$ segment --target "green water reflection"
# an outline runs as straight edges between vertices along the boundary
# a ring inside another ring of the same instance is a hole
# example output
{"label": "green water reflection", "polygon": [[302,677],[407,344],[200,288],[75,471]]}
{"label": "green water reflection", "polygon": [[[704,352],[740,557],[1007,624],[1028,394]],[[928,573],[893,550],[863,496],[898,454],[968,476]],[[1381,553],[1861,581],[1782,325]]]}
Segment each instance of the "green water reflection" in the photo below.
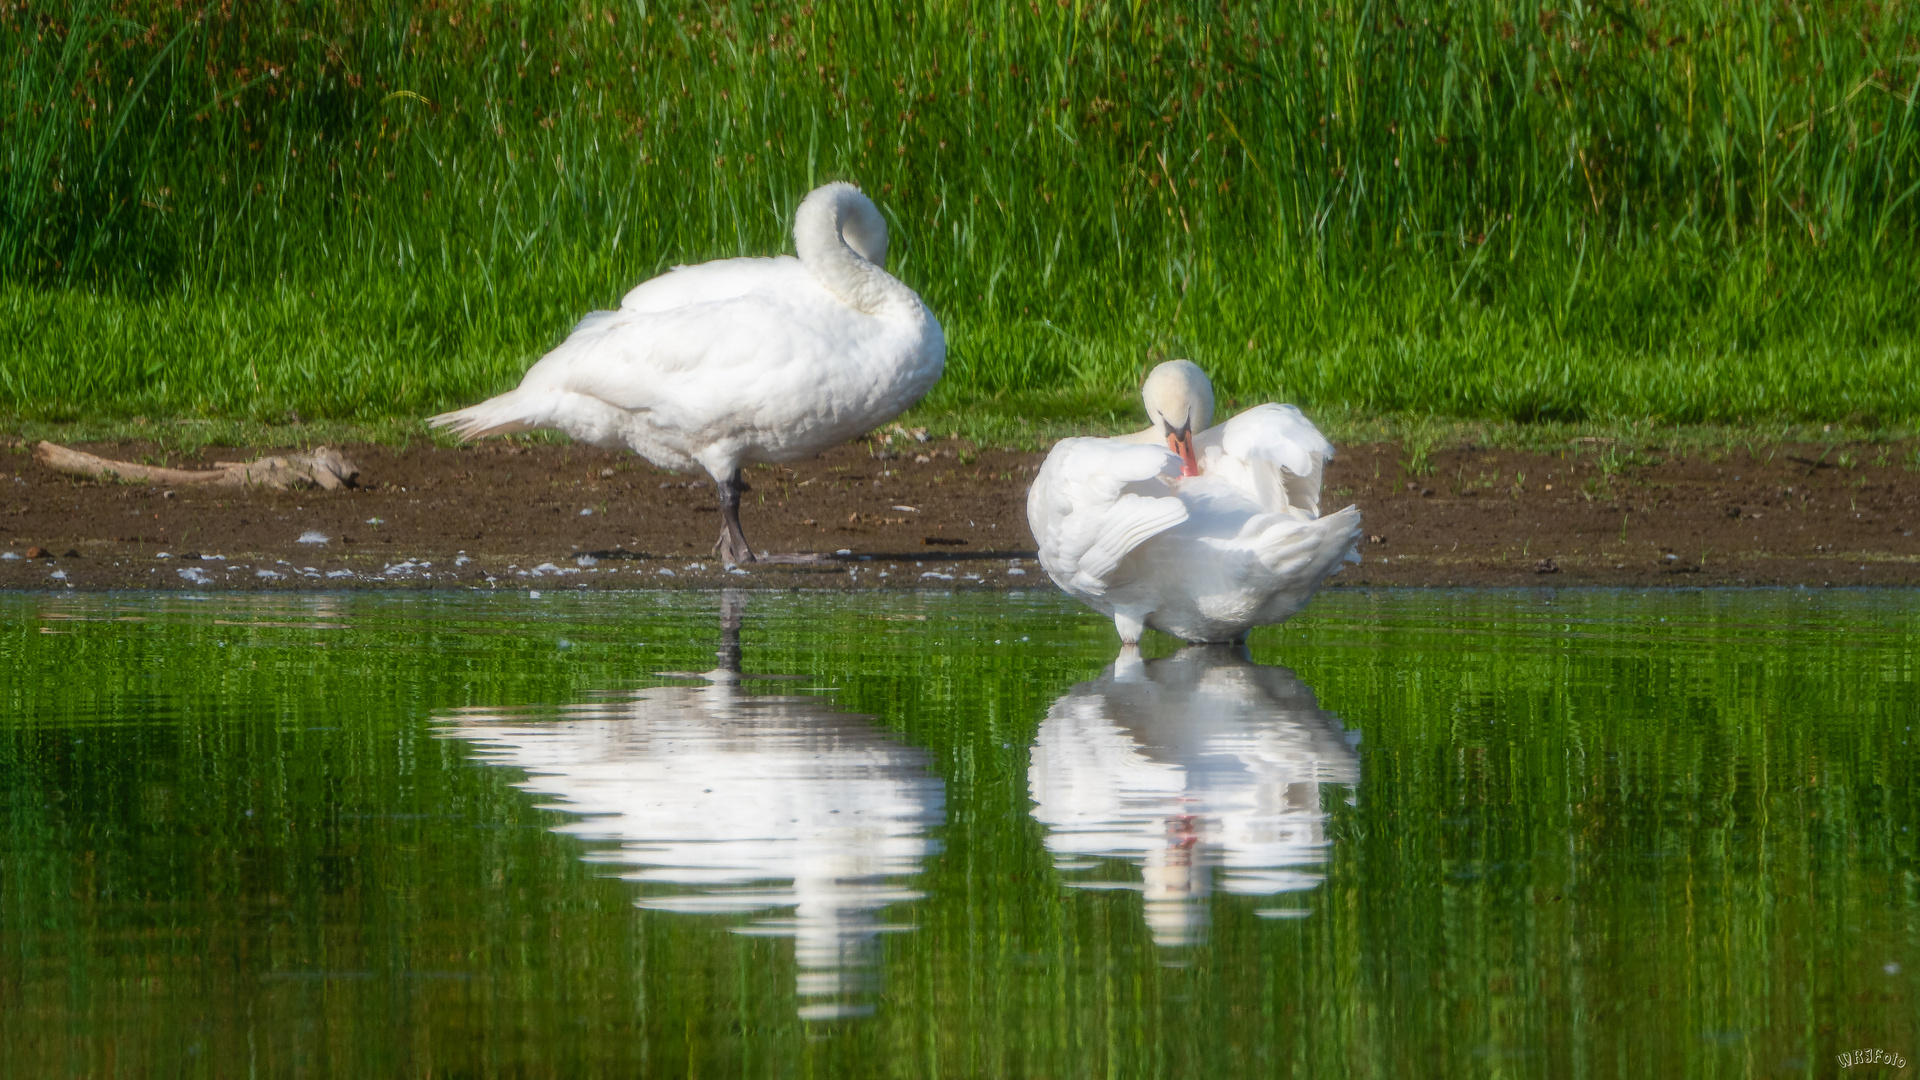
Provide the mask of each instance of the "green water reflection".
{"label": "green water reflection", "polygon": [[1487,593],[1328,593],[1300,620],[1255,635],[1250,656],[1150,642],[1146,657],[1119,657],[1109,626],[1051,595],[641,596],[0,597],[0,1076],[1627,1076],[1835,1075],[1842,1050],[1920,1051],[1913,981],[1920,954],[1914,728],[1920,625],[1904,592]]}

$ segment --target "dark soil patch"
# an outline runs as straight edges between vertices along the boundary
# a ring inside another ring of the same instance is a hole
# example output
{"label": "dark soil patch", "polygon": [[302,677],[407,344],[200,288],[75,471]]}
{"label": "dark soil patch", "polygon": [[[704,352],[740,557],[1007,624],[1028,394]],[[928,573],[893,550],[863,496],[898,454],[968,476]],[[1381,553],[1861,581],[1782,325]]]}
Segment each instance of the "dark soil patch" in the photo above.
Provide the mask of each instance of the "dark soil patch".
{"label": "dark soil patch", "polygon": [[1436,452],[1426,475],[1409,475],[1399,467],[1398,447],[1354,447],[1330,472],[1326,505],[1358,502],[1366,517],[1363,563],[1341,575],[1351,583],[1406,585],[1591,585],[1628,586],[1920,584],[1920,475],[1890,461],[1876,465],[1847,455],[1851,468],[1835,464],[1827,448],[1787,448],[1727,454],[1722,460],[1654,454],[1615,459],[1601,448],[1556,455],[1486,450]]}
{"label": "dark soil patch", "polygon": [[[819,567],[756,567],[730,574],[710,555],[719,527],[713,488],[704,475],[665,473],[636,458],[583,447],[494,443],[462,448],[355,446],[343,449],[362,469],[359,488],[337,492],[162,488],[80,480],[49,472],[18,447],[0,475],[0,554],[0,588],[680,587],[725,584],[770,587],[1044,587],[1024,518],[1025,489],[1043,457],[942,441],[875,453],[869,443],[850,444],[811,462],[750,469],[742,519],[755,549],[844,554]],[[1604,447],[1577,447],[1562,456],[1487,450],[1438,451],[1428,471],[1405,471],[1399,447],[1383,445],[1349,447],[1328,472],[1326,506],[1358,503],[1365,516],[1364,562],[1334,578],[1334,585],[1600,585],[1627,586],[1920,584],[1920,473],[1804,447],[1733,453],[1722,460],[1654,455],[1614,460]],[[251,456],[255,451],[209,450],[201,461],[124,443],[81,447],[107,457],[186,467]]]}

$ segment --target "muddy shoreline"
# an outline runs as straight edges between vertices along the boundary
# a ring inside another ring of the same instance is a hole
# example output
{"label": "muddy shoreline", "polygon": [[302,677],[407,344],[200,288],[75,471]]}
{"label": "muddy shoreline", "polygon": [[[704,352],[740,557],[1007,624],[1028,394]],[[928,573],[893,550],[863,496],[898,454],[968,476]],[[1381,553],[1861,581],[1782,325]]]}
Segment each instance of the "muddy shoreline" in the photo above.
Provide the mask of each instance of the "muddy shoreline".
{"label": "muddy shoreline", "polygon": [[[901,439],[890,444],[854,443],[807,462],[750,469],[742,519],[756,550],[822,553],[819,566],[754,565],[731,573],[710,554],[719,527],[713,489],[702,475],[664,473],[633,457],[577,446],[496,442],[456,449],[359,445],[339,447],[360,469],[357,486],[339,491],[176,488],[79,479],[43,468],[19,445],[0,456],[0,587],[13,590],[451,588],[1051,588],[1035,562],[1024,514],[1025,490],[1043,455]],[[1605,445],[1576,445],[1557,455],[1473,448],[1437,451],[1415,464],[1397,444],[1347,446],[1328,470],[1324,507],[1357,504],[1364,515],[1363,562],[1334,577],[1330,586],[1843,586],[1920,584],[1920,475],[1865,449],[1783,446],[1713,455],[1615,454]],[[247,459],[266,450],[210,448],[188,457],[141,442],[78,445],[102,457],[183,468]]]}

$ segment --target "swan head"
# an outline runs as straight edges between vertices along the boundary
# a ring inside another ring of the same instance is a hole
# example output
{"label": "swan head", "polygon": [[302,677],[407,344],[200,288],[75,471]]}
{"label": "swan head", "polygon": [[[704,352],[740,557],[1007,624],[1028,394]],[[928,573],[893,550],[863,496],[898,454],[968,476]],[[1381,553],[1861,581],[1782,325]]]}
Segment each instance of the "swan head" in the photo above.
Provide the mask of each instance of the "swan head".
{"label": "swan head", "polygon": [[1154,368],[1143,385],[1142,394],[1148,417],[1156,433],[1166,441],[1169,449],[1182,459],[1182,476],[1198,476],[1200,471],[1193,447],[1193,437],[1211,425],[1214,402],[1211,384],[1204,372],[1191,361],[1182,359],[1164,362]]}
{"label": "swan head", "polygon": [[846,182],[833,182],[817,188],[803,200],[795,216],[796,245],[804,249],[815,236],[838,239],[873,266],[884,268],[888,251],[888,232],[885,221],[875,205],[857,186]]}

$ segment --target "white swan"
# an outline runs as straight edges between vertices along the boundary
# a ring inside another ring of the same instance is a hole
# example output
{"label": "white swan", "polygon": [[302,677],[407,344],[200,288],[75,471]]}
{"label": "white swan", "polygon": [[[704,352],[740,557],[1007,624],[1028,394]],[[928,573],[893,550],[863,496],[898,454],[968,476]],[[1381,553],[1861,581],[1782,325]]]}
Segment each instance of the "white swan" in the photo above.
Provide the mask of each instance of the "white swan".
{"label": "white swan", "polygon": [[[1157,943],[1169,946],[1193,943],[1203,935],[1210,891],[1260,896],[1314,889],[1330,846],[1322,784],[1357,785],[1360,769],[1353,747],[1360,737],[1318,706],[1312,691],[1285,669],[1252,663],[1242,648],[1198,645],[1163,659],[1143,661],[1137,648],[1123,647],[1119,659],[1097,680],[1077,685],[1052,705],[1032,747],[1028,777],[1034,818],[1048,829],[1045,843],[1070,887],[1116,888],[1109,873],[1080,878],[1079,872],[1104,869],[1090,860],[1121,859],[1140,868],[1145,917]],[[1296,907],[1259,912],[1274,918],[1305,913]]]}
{"label": "white swan", "polygon": [[1054,446],[1030,490],[1027,511],[1042,565],[1061,588],[1114,620],[1123,643],[1137,643],[1148,625],[1194,643],[1240,640],[1252,626],[1280,622],[1297,612],[1344,561],[1358,561],[1359,511],[1353,506],[1324,517],[1318,515],[1322,473],[1334,449],[1295,406],[1264,403],[1211,428],[1212,389],[1204,373],[1193,363],[1181,359],[1156,366],[1142,390],[1151,428],[1118,438],[1069,438]]}
{"label": "white swan", "polygon": [[530,368],[518,388],[476,405],[430,418],[467,439],[546,427],[609,449],[626,448],[670,470],[702,466],[717,484],[723,525],[719,551],[730,564],[755,561],[739,523],[740,465],[808,458],[888,421],[920,399],[942,375],[945,351],[942,328],[914,291],[885,271],[887,226],[872,202],[850,183],[829,183],[808,195],[794,215],[796,257],[736,258],[677,268],[630,290],[617,311],[596,311],[584,317],[565,341]]}

